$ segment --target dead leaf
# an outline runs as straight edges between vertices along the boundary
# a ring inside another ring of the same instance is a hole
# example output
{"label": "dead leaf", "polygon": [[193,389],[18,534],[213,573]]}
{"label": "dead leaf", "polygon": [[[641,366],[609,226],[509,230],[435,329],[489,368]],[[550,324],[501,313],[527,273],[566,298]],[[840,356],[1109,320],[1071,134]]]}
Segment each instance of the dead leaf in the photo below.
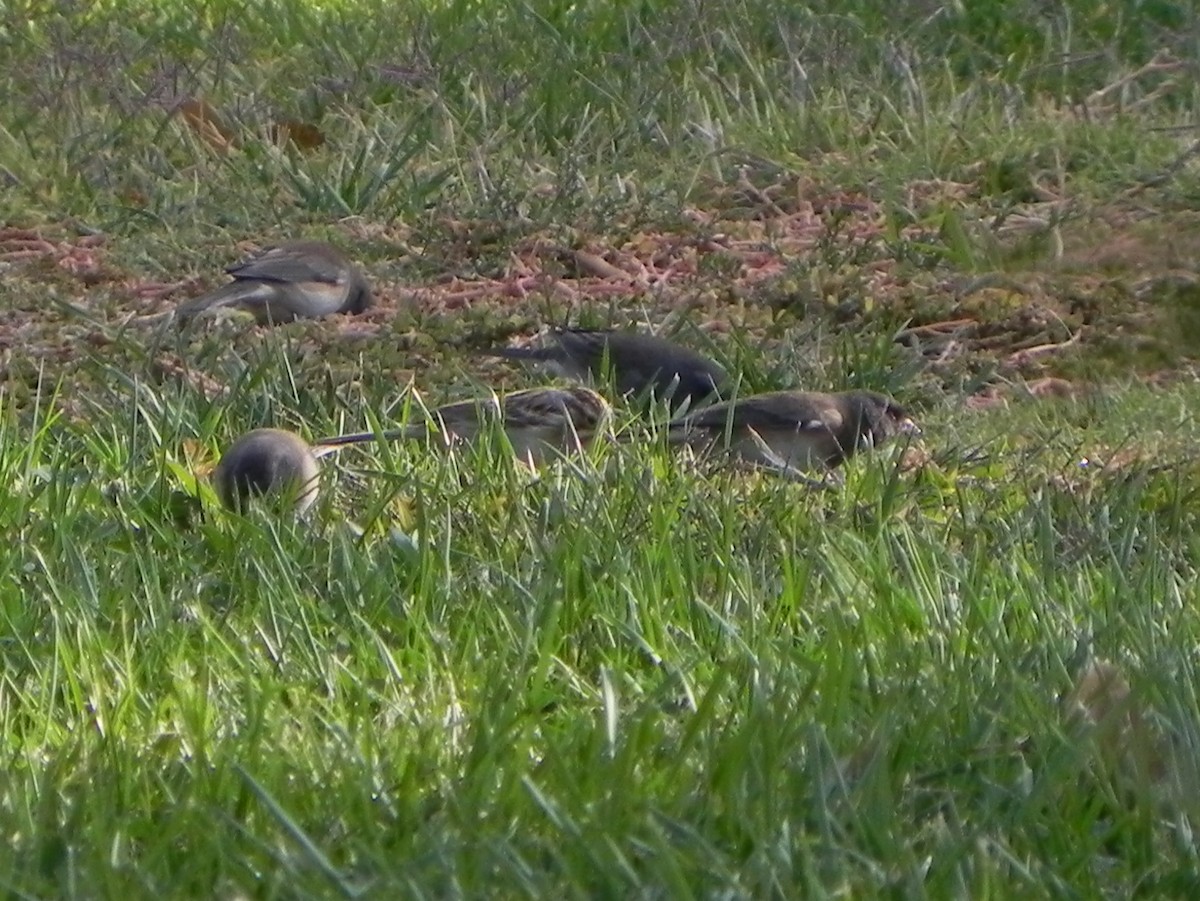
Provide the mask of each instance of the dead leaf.
{"label": "dead leaf", "polygon": [[1007,407],[1007,401],[998,389],[994,386],[987,386],[975,394],[968,396],[964,401],[964,406],[971,410],[986,410]]}
{"label": "dead leaf", "polygon": [[133,188],[129,188],[119,192],[120,199],[130,206],[138,208],[144,208],[149,206],[150,201],[148,197],[144,192]]}
{"label": "dead leaf", "polygon": [[313,150],[325,144],[326,139],[323,133],[316,125],[298,120],[280,120],[270,125],[268,129],[270,140],[277,145],[281,146],[289,142],[301,150]]}
{"label": "dead leaf", "polygon": [[572,259],[581,275],[610,279],[628,280],[633,277],[627,272],[618,267],[613,265],[597,254],[582,250],[567,251],[567,255]]}
{"label": "dead leaf", "polygon": [[924,469],[933,464],[933,458],[931,453],[922,446],[911,446],[904,449],[899,460],[898,468],[900,472],[907,473]]}
{"label": "dead leaf", "polygon": [[191,368],[179,356],[172,354],[161,354],[150,363],[150,370],[156,379],[164,382],[177,380],[188,384],[211,399],[228,394],[228,387],[205,373]]}
{"label": "dead leaf", "polygon": [[1069,720],[1085,726],[1085,734],[1090,735],[1105,762],[1117,773],[1141,784],[1160,783],[1168,772],[1161,743],[1152,731],[1142,709],[1121,669],[1110,661],[1094,658],[1083,667],[1072,690],[1064,700],[1065,712]]}
{"label": "dead leaf", "polygon": [[1069,713],[1082,716],[1093,724],[1098,725],[1111,722],[1114,718],[1130,713],[1131,688],[1119,668],[1110,662],[1102,659],[1092,659],[1081,671],[1072,690],[1067,696],[1065,703]]}
{"label": "dead leaf", "polygon": [[223,123],[218,111],[205,100],[198,98],[186,98],[176,105],[175,110],[200,139],[217,151],[227,152],[237,147],[237,143],[234,133]]}
{"label": "dead leaf", "polygon": [[1078,389],[1076,385],[1065,379],[1053,377],[1045,377],[1024,383],[1025,390],[1033,397],[1051,397],[1072,398],[1077,395]]}
{"label": "dead leaf", "polygon": [[182,459],[192,468],[212,468],[213,462],[207,445],[195,439],[187,438],[182,441],[180,447]]}

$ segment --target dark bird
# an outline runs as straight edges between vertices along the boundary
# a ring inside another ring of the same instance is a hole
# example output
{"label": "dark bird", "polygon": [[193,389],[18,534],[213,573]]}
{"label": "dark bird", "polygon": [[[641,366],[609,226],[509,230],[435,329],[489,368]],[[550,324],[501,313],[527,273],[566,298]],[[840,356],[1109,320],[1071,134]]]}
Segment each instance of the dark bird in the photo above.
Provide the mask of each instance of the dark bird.
{"label": "dark bird", "polygon": [[610,372],[617,391],[623,395],[653,395],[659,401],[667,401],[678,409],[686,400],[689,408],[716,397],[729,383],[728,374],[720,365],[702,354],[664,338],[636,331],[554,329],[547,334],[540,345],[527,347],[495,347],[484,352],[488,355],[505,358],[540,362],[560,376],[577,380],[599,382]]}
{"label": "dark bird", "polygon": [[802,471],[831,470],[859,451],[876,446],[898,433],[919,431],[903,407],[886,395],[867,391],[832,393],[777,391],[717,403],[674,420],[669,426],[668,441],[699,446],[722,446],[747,463],[793,476]]}
{"label": "dark bird", "polygon": [[301,438],[292,432],[276,429],[256,429],[245,434],[224,453],[212,475],[218,496],[227,508],[242,511],[252,497],[272,496],[294,502],[297,510],[302,513],[315,501],[318,493],[319,466],[316,452]]}
{"label": "dark bird", "polygon": [[251,312],[260,324],[282,324],[305,318],[319,318],[338,313],[359,314],[373,305],[373,296],[362,272],[331,245],[317,241],[292,241],[267,250],[225,270],[234,279],[231,283],[178,306],[172,314],[177,321],[186,321],[201,313],[223,307],[236,307]]}
{"label": "dark bird", "polygon": [[437,434],[447,447],[476,439],[489,420],[499,420],[516,455],[533,466],[556,454],[581,451],[603,427],[611,412],[610,405],[597,392],[584,387],[543,387],[514,392],[501,398],[496,396],[453,403],[431,410],[431,422],[411,425],[399,429],[351,434],[321,439],[313,444],[319,454],[329,448],[378,440],[417,439]]}

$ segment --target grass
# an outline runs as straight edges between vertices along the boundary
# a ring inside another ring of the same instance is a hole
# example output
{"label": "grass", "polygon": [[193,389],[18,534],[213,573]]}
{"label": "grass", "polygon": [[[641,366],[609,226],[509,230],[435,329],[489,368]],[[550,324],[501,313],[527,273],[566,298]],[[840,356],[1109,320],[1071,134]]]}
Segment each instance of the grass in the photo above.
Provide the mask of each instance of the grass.
{"label": "grass", "polygon": [[[13,3],[0,12],[0,255],[40,238],[37,253],[1,257],[0,524],[0,886],[10,897],[1193,897],[1198,889],[1197,493],[1194,357],[1197,13],[1186,3],[824,4],[354,2],[190,5],[144,1],[76,7]],[[539,376],[472,353],[552,320],[601,325],[650,319],[718,357],[754,391],[794,385],[886,389],[914,407],[924,429],[918,466],[898,446],[853,461],[839,490],[826,493],[684,460],[650,444],[604,445],[531,478],[490,445],[448,458],[408,444],[346,451],[327,461],[323,494],[308,519],[221,512],[204,475],[221,450],[247,429],[274,424],[313,437],[402,419],[413,383],[431,402],[535,383]],[[226,323],[185,335],[150,335],[125,322],[211,285],[244,248],[298,235],[332,238],[365,266],[378,290],[380,309],[359,321],[300,323],[268,332]],[[1133,693],[1115,720],[1064,702],[1093,658],[1116,663]],[[678,273],[610,294],[577,271],[576,249],[632,271]],[[1025,397],[1019,385],[1049,374],[1074,381],[1072,399]],[[1005,407],[970,404],[990,385]]]}

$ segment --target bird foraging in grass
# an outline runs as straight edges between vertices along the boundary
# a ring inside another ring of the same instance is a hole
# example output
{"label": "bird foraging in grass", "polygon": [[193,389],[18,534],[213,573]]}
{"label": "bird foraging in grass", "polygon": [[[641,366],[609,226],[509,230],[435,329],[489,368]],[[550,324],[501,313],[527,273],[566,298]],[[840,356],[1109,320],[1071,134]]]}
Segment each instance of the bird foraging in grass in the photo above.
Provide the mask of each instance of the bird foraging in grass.
{"label": "bird foraging in grass", "polygon": [[548,333],[538,347],[496,347],[485,350],[486,355],[541,363],[560,376],[577,380],[599,382],[610,372],[617,391],[623,395],[653,395],[656,400],[670,402],[676,409],[686,401],[689,408],[715,398],[729,384],[728,373],[718,364],[704,355],[665,338],[635,331],[556,329]]}
{"label": "bird foraging in grass", "polygon": [[306,511],[318,497],[319,459],[349,445],[384,440],[407,440],[439,435],[447,447],[477,438],[490,418],[499,420],[517,457],[535,467],[552,455],[581,450],[599,433],[612,410],[602,397],[590,389],[576,386],[563,388],[534,388],[504,396],[453,403],[432,410],[433,421],[378,433],[368,432],[329,437],[310,444],[293,432],[271,428],[257,429],[245,434],[224,453],[212,475],[217,493],[225,507],[242,512],[252,498],[265,496],[293,501],[298,512]]}
{"label": "bird foraging in grass", "polygon": [[542,387],[513,392],[502,397],[493,396],[447,404],[431,411],[431,422],[378,432],[366,432],[325,438],[313,443],[319,454],[324,449],[379,440],[418,439],[437,433],[448,448],[461,441],[471,442],[477,438],[490,420],[499,421],[517,457],[534,467],[552,455],[581,451],[604,427],[612,408],[597,392],[582,386]]}
{"label": "bird foraging in grass", "polygon": [[305,512],[317,498],[320,469],[317,460],[318,454],[298,435],[285,430],[265,428],[247,432],[223,454],[213,473],[213,480],[218,495],[224,506],[242,512],[252,498],[268,496],[294,502],[297,512]]}
{"label": "bird foraging in grass", "polygon": [[169,314],[176,322],[185,322],[200,314],[224,307],[234,307],[251,312],[260,324],[280,324],[306,318],[319,318],[339,313],[359,314],[373,305],[373,296],[364,275],[337,250],[327,243],[316,241],[292,241],[270,249],[226,269],[234,281],[200,297],[182,304]]}
{"label": "bird foraging in grass", "polygon": [[868,391],[833,393],[777,391],[721,402],[676,419],[668,427],[668,442],[698,446],[724,446],[732,455],[752,465],[795,478],[805,471],[833,469],[861,450],[880,445],[895,434],[920,432],[903,407],[886,395]]}

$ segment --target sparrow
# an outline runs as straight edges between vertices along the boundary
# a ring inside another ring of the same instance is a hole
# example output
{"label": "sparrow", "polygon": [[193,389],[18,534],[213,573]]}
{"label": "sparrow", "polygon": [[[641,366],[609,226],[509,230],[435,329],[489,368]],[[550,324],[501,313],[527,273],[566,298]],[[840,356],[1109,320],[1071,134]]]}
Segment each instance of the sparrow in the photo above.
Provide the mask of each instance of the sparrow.
{"label": "sparrow", "polygon": [[299,436],[289,431],[266,428],[247,432],[223,454],[212,476],[218,496],[226,507],[238,511],[243,510],[252,497],[267,495],[283,496],[294,501],[297,512],[304,512],[317,498],[319,473],[318,454]]}
{"label": "sparrow", "polygon": [[728,374],[720,365],[702,354],[664,338],[636,331],[557,329],[550,331],[540,346],[526,347],[495,347],[484,351],[485,355],[544,363],[556,374],[570,379],[601,381],[610,370],[617,391],[623,395],[653,395],[658,400],[667,400],[677,408],[686,401],[689,408],[713,398],[729,384]]}
{"label": "sparrow", "polygon": [[271,248],[225,270],[235,280],[224,286],[181,305],[173,311],[174,320],[182,322],[211,309],[234,306],[251,312],[260,324],[281,324],[304,318],[319,318],[338,313],[359,314],[374,304],[373,296],[362,272],[332,246],[320,241],[293,241]]}
{"label": "sparrow", "polygon": [[586,387],[541,387],[514,392],[500,398],[494,395],[485,399],[475,399],[448,404],[431,411],[432,421],[380,432],[364,432],[320,439],[313,444],[318,455],[344,445],[382,440],[411,440],[439,434],[447,448],[461,441],[470,442],[478,436],[489,419],[499,419],[517,457],[535,466],[554,454],[581,451],[602,428],[612,411],[608,402],[596,392]]}
{"label": "sparrow", "polygon": [[920,432],[908,414],[895,400],[883,394],[867,391],[832,393],[777,391],[721,402],[678,418],[667,426],[669,443],[708,446],[721,442],[735,456],[751,464],[794,477],[804,470],[832,470],[858,451],[879,445],[895,434]]}

